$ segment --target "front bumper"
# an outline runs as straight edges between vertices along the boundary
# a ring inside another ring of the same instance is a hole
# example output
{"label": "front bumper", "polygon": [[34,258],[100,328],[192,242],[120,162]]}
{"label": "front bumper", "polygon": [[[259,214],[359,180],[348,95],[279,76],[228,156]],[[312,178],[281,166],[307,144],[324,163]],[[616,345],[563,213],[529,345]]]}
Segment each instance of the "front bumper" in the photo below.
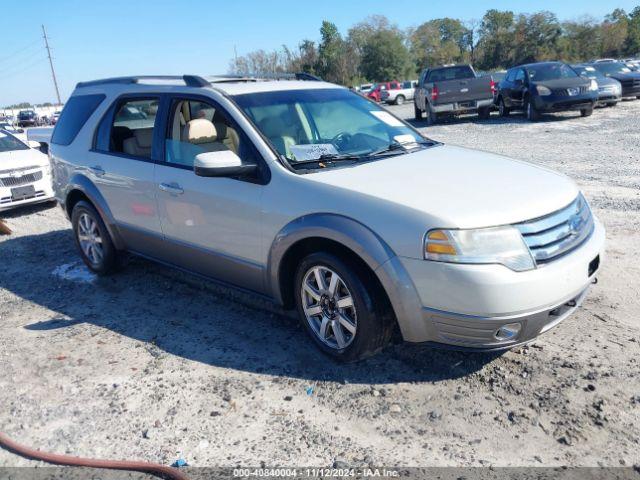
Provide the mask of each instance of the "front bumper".
{"label": "front bumper", "polygon": [[621,101],[622,98],[620,93],[613,92],[607,91],[599,92],[597,104],[601,106],[610,103],[617,102]]}
{"label": "front bumper", "polygon": [[[526,272],[515,272],[501,265],[464,265],[405,258],[398,258],[413,285],[404,285],[401,291],[405,308],[399,312],[392,300],[404,340],[412,342],[432,342],[484,350],[506,349],[530,341],[558,324],[572,313],[583,300],[599,269],[604,252],[605,232],[601,224],[594,217],[595,227],[593,233],[582,245],[562,257]],[[521,323],[521,329],[518,335],[508,340],[498,340],[494,335],[500,327],[512,323]],[[406,306],[413,308],[418,304],[419,315],[414,315]],[[409,290],[414,290],[418,299],[413,302]],[[595,271],[591,271],[597,260],[598,265]]]}
{"label": "front bumper", "polygon": [[43,179],[33,183],[34,189],[34,196],[18,200],[14,200],[11,192],[11,188],[0,186],[0,211],[4,211],[26,205],[54,200],[54,195],[49,176],[45,176]]}
{"label": "front bumper", "polygon": [[596,91],[595,93],[572,96],[551,95],[542,97],[540,96],[533,96],[534,105],[539,112],[556,112],[578,110],[593,108],[598,98]]}

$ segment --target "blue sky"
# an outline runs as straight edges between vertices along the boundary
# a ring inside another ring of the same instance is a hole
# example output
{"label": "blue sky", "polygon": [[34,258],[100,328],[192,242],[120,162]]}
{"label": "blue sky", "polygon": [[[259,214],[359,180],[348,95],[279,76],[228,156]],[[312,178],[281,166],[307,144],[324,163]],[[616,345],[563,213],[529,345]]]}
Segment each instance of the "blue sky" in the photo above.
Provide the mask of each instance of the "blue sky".
{"label": "blue sky", "polygon": [[508,9],[518,12],[527,12],[546,9],[556,13],[561,20],[587,15],[600,18],[618,6],[628,11],[640,4],[637,0],[615,0],[611,2],[580,0],[522,2],[495,0],[488,2],[465,0],[454,2],[431,2],[411,0],[374,0],[362,1],[336,0],[318,0],[311,2],[288,0],[237,0],[233,1],[197,0],[111,0],[107,1],[41,0],[4,1],[0,10],[0,28],[3,40],[0,44],[0,107],[21,101],[36,103],[54,100],[55,96],[41,36],[41,23],[45,24],[52,48],[63,102],[78,81],[111,76],[134,74],[210,74],[226,72],[236,46],[239,56],[255,49],[273,49],[285,44],[294,48],[302,38],[318,39],[321,20],[326,19],[335,22],[343,33],[353,24],[372,14],[383,14],[403,28],[418,25],[427,20],[446,16],[463,19],[481,18],[487,8]]}

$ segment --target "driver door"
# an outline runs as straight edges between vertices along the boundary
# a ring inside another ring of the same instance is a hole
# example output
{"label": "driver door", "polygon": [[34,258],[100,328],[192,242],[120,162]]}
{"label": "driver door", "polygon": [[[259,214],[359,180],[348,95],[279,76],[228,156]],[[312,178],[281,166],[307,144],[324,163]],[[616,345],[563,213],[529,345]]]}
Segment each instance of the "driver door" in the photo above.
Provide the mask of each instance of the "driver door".
{"label": "driver door", "polygon": [[[156,195],[162,233],[168,245],[166,261],[195,272],[262,293],[264,293],[263,266],[260,259],[262,210],[261,203],[266,166],[249,140],[220,106],[208,99],[181,96],[172,98],[168,114],[163,160],[156,165],[155,173]],[[228,151],[238,154],[244,163],[260,163],[260,173],[254,178],[199,177],[195,174],[193,166],[196,155],[203,152]]]}

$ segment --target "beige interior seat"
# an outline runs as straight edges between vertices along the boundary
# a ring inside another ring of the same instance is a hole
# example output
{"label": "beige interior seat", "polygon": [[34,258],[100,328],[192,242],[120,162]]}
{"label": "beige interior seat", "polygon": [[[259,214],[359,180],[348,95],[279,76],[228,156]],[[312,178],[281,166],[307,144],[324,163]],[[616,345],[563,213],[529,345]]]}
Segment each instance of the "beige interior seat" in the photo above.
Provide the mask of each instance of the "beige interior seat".
{"label": "beige interior seat", "polygon": [[188,122],[185,126],[183,132],[183,136],[188,142],[201,148],[205,151],[217,151],[228,150],[229,148],[220,141],[218,139],[218,133],[214,124],[210,121],[206,119],[195,119]]}
{"label": "beige interior seat", "polygon": [[218,141],[220,141],[230,150],[237,154],[239,149],[239,136],[237,132],[232,128],[228,126],[224,123],[218,122],[214,122],[218,137]]}
{"label": "beige interior seat", "polygon": [[123,143],[123,152],[130,155],[150,158],[151,156],[153,135],[153,128],[141,129],[133,130],[133,136],[124,140]]}
{"label": "beige interior seat", "polygon": [[272,116],[263,119],[260,123],[260,127],[264,134],[274,145],[279,152],[283,153],[287,156],[291,157],[290,147],[297,144],[299,133],[296,128],[289,123],[281,116]]}

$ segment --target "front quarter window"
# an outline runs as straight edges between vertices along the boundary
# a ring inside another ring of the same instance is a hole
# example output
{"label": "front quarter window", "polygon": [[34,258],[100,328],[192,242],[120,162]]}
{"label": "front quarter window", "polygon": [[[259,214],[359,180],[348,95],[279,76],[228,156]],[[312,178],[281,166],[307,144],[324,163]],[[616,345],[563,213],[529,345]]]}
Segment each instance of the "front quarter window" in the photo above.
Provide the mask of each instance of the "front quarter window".
{"label": "front quarter window", "polygon": [[[417,148],[429,142],[412,128],[383,109],[358,95],[340,88],[331,88],[253,93],[238,95],[233,99],[292,167],[321,160],[340,159],[354,161],[369,159],[374,154],[403,145],[408,148],[397,148],[395,154],[401,154],[411,148]],[[323,162],[319,168],[329,166],[329,162]]]}

